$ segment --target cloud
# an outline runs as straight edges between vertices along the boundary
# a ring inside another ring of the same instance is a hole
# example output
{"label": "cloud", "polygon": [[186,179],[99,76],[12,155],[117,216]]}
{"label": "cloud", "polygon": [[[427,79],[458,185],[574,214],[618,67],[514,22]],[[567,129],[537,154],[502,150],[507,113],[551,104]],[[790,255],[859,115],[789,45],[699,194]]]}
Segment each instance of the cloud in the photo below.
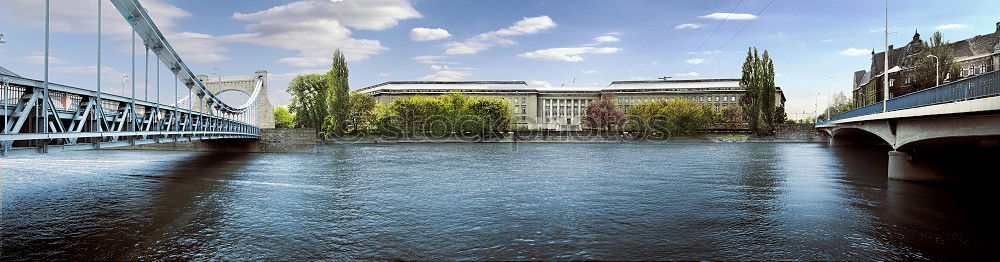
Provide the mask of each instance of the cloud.
{"label": "cloud", "polygon": [[421,56],[416,56],[411,59],[415,60],[419,63],[428,64],[458,64],[457,62],[445,61],[441,61],[446,58],[447,58],[447,56],[425,55]]}
{"label": "cloud", "polygon": [[613,47],[572,47],[568,48],[555,48],[538,50],[526,53],[520,54],[519,57],[541,60],[576,62],[583,61],[584,59],[583,55],[590,54],[609,54],[618,52],[622,49]]}
{"label": "cloud", "polygon": [[433,74],[429,75],[419,78],[419,80],[426,81],[456,81],[464,79],[471,75],[471,71],[475,70],[475,68],[452,68],[446,65],[432,65],[431,68],[432,70],[437,71]]}
{"label": "cloud", "polygon": [[514,36],[533,34],[555,27],[556,25],[549,17],[544,15],[536,17],[526,17],[507,28],[480,34],[460,42],[450,42],[445,44],[446,49],[445,54],[453,55],[460,54],[474,54],[488,49],[495,46],[509,46],[517,43],[507,38]]}
{"label": "cloud", "polygon": [[599,43],[605,43],[616,42],[620,41],[620,38],[610,35],[605,35],[601,36],[594,38],[594,42]]}
{"label": "cloud", "polygon": [[722,52],[719,50],[710,50],[708,51],[689,52],[687,53],[690,55],[708,55],[719,54]]}
{"label": "cloud", "polygon": [[968,27],[968,25],[962,24],[943,24],[936,27],[935,28],[935,29],[940,30],[959,29],[963,29]]}
{"label": "cloud", "polygon": [[[45,59],[44,55],[35,54],[35,55],[20,57],[14,60],[17,62],[25,64],[32,64],[37,65],[44,64],[44,59]],[[49,58],[49,64],[64,64],[68,63],[64,60],[50,55]]]}
{"label": "cloud", "polygon": [[429,41],[443,39],[448,38],[452,36],[447,30],[440,28],[425,28],[420,27],[416,28],[413,28],[410,33],[410,39],[414,41]]}
{"label": "cloud", "polygon": [[596,70],[584,70],[582,71],[581,72],[581,73],[586,74],[596,74],[600,72]]}
{"label": "cloud", "polygon": [[703,25],[702,24],[692,23],[684,23],[686,24],[682,24],[675,26],[675,29],[695,29],[703,27]]}
{"label": "cloud", "polygon": [[273,81],[274,80],[289,81],[300,75],[315,74],[324,74],[328,71],[324,69],[308,69],[302,71],[283,73],[272,73],[268,75],[268,79]]}
{"label": "cloud", "polygon": [[250,43],[258,45],[299,52],[294,56],[281,58],[278,62],[300,67],[310,67],[328,64],[334,50],[341,49],[349,61],[361,60],[389,49],[376,40],[354,38],[350,27],[363,30],[383,30],[396,26],[399,20],[422,17],[409,3],[403,0],[373,0],[361,2],[357,0],[329,1],[312,1],[299,1],[252,13],[235,13],[232,18],[250,22],[246,27],[248,33],[225,36],[226,40]]}
{"label": "cloud", "polygon": [[378,76],[383,77],[388,77],[392,75],[391,73],[383,72],[381,73],[379,73]]}
{"label": "cloud", "polygon": [[675,74],[672,76],[677,77],[696,77],[700,75],[698,72],[689,72],[687,73],[683,73]]}
{"label": "cloud", "polygon": [[740,13],[714,13],[699,17],[709,19],[726,20],[749,20],[757,18],[757,16],[752,14]]}
{"label": "cloud", "polygon": [[[179,32],[178,21],[183,18],[190,17],[190,13],[176,6],[165,3],[161,0],[147,0],[142,2],[143,7],[147,9],[151,18],[166,38],[185,61],[196,63],[220,61],[229,59],[223,53],[228,50],[221,47],[219,41],[211,35],[188,32]],[[57,32],[96,34],[97,30],[97,22],[96,15],[98,6],[89,1],[65,0],[56,0],[52,2],[50,25],[50,30]],[[110,1],[102,1],[101,7],[104,13],[101,19],[102,27],[102,34],[112,39],[120,41],[124,46],[117,51],[127,53],[131,51],[129,47],[132,30]],[[4,9],[11,19],[34,28],[44,28],[44,18],[40,14],[40,10],[44,10],[44,1],[30,0],[4,0]],[[137,50],[142,50],[141,44],[137,44]]]}
{"label": "cloud", "polygon": [[551,83],[547,81],[537,80],[531,80],[529,83],[529,85],[534,86],[548,87],[552,87]]}
{"label": "cloud", "polygon": [[[89,66],[72,66],[54,67],[49,70],[55,73],[65,74],[88,75],[97,75],[97,65],[91,65]],[[113,83],[119,83],[123,82],[121,76],[128,75],[118,70],[108,66],[101,66],[101,75],[102,81],[107,81]]]}
{"label": "cloud", "polygon": [[846,49],[839,52],[840,55],[847,56],[857,56],[867,54],[869,54],[873,51],[869,49],[860,49],[852,47],[853,48]]}
{"label": "cloud", "polygon": [[686,58],[685,63],[690,64],[702,64],[706,62],[706,59],[698,58],[690,58],[692,59],[687,59]]}

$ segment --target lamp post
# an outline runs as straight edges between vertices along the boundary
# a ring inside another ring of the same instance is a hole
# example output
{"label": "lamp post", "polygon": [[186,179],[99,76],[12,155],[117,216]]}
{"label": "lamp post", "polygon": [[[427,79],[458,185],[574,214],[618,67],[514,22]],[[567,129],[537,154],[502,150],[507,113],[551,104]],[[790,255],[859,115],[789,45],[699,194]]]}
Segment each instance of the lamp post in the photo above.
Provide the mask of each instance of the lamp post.
{"label": "lamp post", "polygon": [[883,98],[883,112],[887,112],[887,102],[889,95],[889,75],[888,71],[889,69],[889,61],[888,57],[890,53],[888,41],[888,34],[889,36],[888,27],[888,0],[885,0],[885,43],[884,64],[883,72],[884,76],[884,80],[883,89],[884,93]]}
{"label": "lamp post", "polygon": [[926,56],[929,58],[932,57],[935,59],[936,77],[936,85],[940,85],[940,73],[939,66],[940,66],[938,57],[934,55],[930,55]]}

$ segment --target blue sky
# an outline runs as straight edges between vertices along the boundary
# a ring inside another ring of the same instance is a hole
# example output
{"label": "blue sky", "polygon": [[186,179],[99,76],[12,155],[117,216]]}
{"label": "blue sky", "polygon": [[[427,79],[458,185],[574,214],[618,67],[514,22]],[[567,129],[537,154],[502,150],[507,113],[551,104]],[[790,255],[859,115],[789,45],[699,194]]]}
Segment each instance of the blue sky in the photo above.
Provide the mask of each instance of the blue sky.
{"label": "blue sky", "polygon": [[[273,103],[284,106],[289,101],[284,89],[295,74],[327,71],[330,53],[339,48],[348,53],[352,89],[398,80],[524,80],[539,85],[604,86],[615,80],[651,79],[663,76],[685,79],[737,77],[748,46],[769,50],[775,61],[778,85],[786,92],[789,113],[812,112],[817,104],[822,107],[829,92],[849,92],[852,72],[869,67],[871,49],[882,51],[883,1],[736,0],[728,1],[488,1],[430,0],[200,1],[148,0],[142,2],[192,70],[208,74],[218,66],[224,75],[248,75],[261,68],[271,72],[270,91]],[[949,41],[994,32],[1000,19],[1000,5],[992,1],[894,1],[890,3],[890,43],[899,46],[909,41],[916,29],[925,37],[939,29]],[[52,68],[51,81],[92,89],[96,88],[96,1],[53,0]],[[28,77],[42,78],[42,66],[38,59],[43,49],[43,0],[4,0],[0,8],[0,32],[7,43],[0,46],[0,65]],[[109,3],[104,3],[103,88],[121,94],[121,76],[130,73],[128,27]],[[161,78],[165,100],[172,98],[172,82],[164,69]],[[143,59],[139,52],[137,77],[141,88]]]}

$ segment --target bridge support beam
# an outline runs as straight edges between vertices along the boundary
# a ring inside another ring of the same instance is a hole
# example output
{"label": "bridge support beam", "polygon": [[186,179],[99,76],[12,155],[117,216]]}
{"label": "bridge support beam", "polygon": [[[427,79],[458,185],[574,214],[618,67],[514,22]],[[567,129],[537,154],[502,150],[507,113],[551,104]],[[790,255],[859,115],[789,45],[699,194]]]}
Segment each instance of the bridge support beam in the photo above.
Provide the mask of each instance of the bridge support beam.
{"label": "bridge support beam", "polygon": [[922,163],[913,159],[910,155],[905,152],[897,151],[888,151],[888,178],[893,179],[907,181],[940,181],[945,180],[941,176],[935,173],[933,169],[926,163]]}

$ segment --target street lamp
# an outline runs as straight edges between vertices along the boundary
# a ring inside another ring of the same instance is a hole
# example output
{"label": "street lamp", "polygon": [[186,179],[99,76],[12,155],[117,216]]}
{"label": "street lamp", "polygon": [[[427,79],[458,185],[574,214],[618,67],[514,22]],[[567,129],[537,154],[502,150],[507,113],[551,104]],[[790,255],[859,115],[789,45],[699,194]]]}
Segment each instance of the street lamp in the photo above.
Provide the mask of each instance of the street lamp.
{"label": "street lamp", "polygon": [[940,73],[939,66],[940,66],[938,57],[934,55],[930,55],[926,56],[929,58],[932,57],[935,59],[936,77],[936,85],[940,85]]}

